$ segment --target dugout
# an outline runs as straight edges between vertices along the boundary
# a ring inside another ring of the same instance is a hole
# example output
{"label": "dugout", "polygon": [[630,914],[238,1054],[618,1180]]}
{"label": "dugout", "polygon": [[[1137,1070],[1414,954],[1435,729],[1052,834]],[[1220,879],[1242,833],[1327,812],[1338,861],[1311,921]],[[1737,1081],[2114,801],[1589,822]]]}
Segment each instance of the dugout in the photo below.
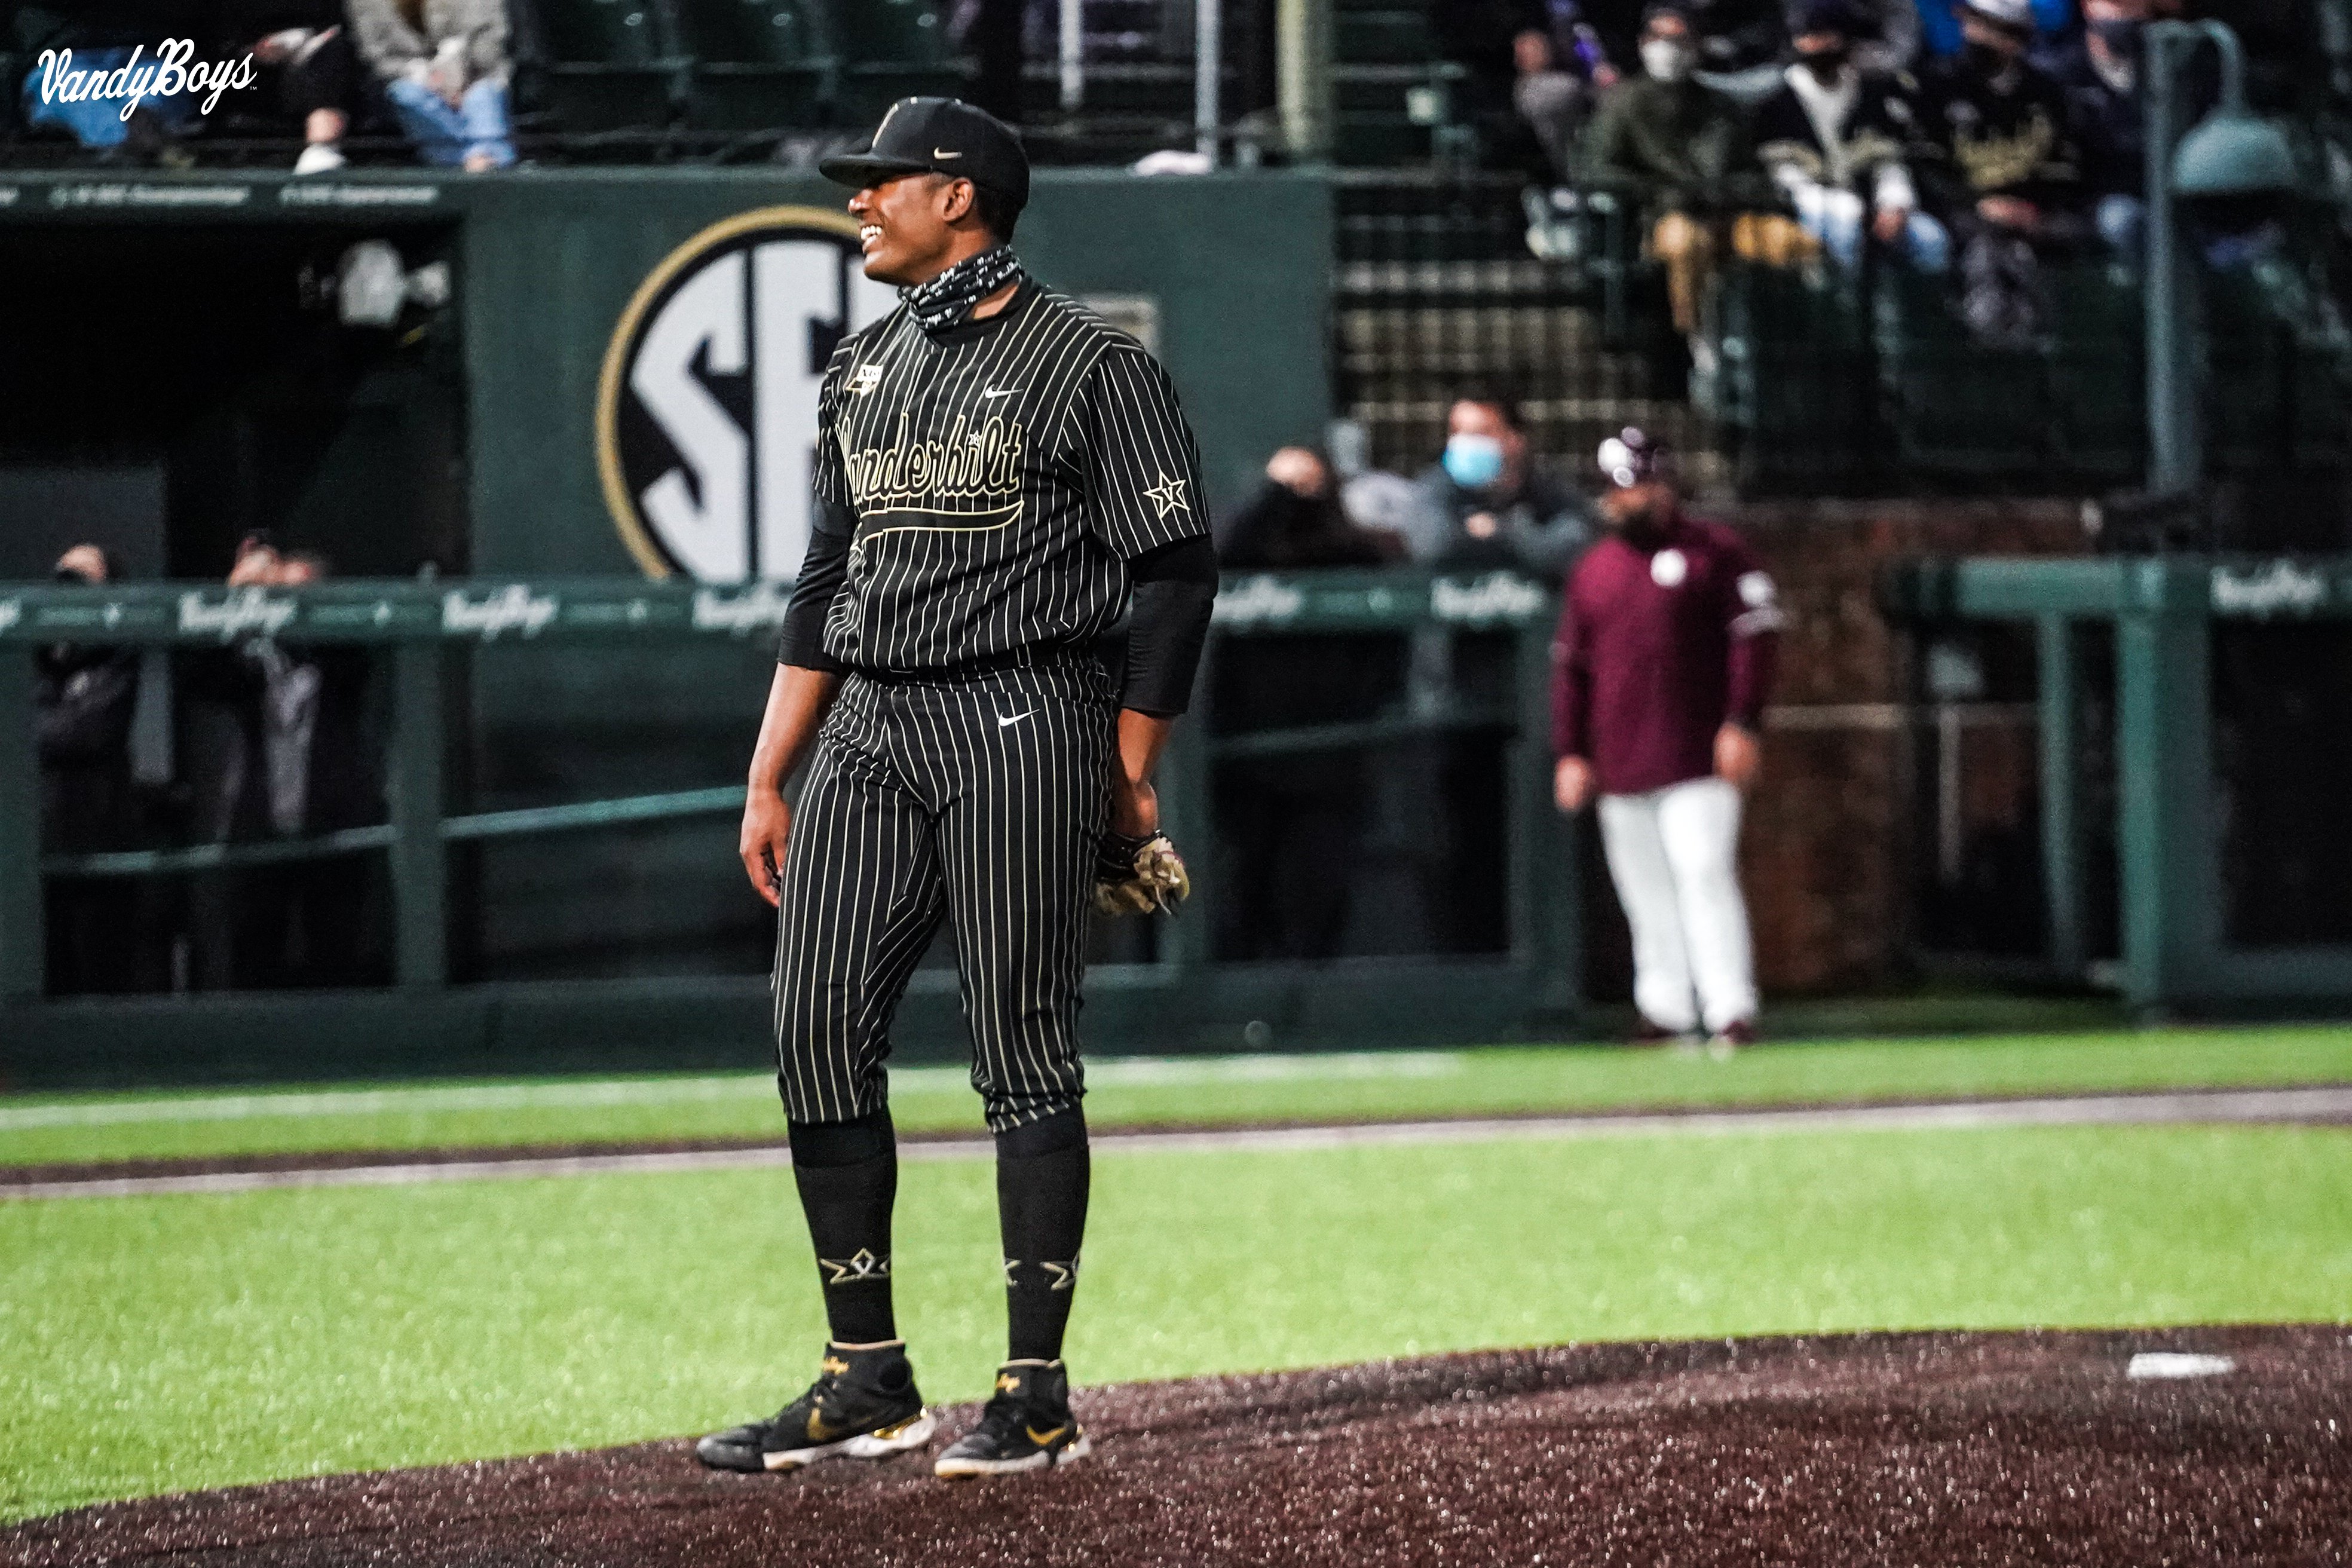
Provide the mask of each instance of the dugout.
{"label": "dugout", "polygon": [[[532,170],[469,182],[422,170],[369,171],[310,181],[271,173],[16,173],[0,176],[0,578],[39,581],[63,544],[92,538],[115,549],[133,576],[218,584],[238,537],[257,530],[331,557],[340,578],[774,579],[794,566],[793,436],[803,443],[815,370],[838,332],[886,301],[843,273],[839,189],[779,168]],[[1317,174],[1263,170],[1162,182],[1104,172],[1042,171],[1018,238],[1033,267],[1149,340],[1176,376],[1202,442],[1212,506],[1239,498],[1274,444],[1318,437],[1328,417],[1329,186]],[[455,647],[436,676],[447,728],[438,806],[457,815],[702,788],[739,776],[778,600],[749,600],[747,635],[646,647],[536,646],[516,634]],[[544,843],[479,841],[449,853],[447,980],[465,984],[697,984],[697,976],[760,973],[765,938],[744,914],[730,826],[704,818]],[[170,668],[187,655],[149,639],[141,768],[160,781],[173,772]],[[711,396],[650,429],[651,361],[684,342],[683,369]],[[371,849],[372,978],[392,979],[393,878]],[[738,436],[734,479],[678,436],[728,424]],[[398,686],[382,649],[367,702],[378,733],[393,729]],[[389,314],[354,314],[354,272],[399,292]],[[642,502],[669,466],[685,503],[656,518]],[[136,1033],[91,1012],[58,1038]],[[208,1036],[251,1041],[250,1017]],[[480,1005],[457,1033],[486,1038]]]}

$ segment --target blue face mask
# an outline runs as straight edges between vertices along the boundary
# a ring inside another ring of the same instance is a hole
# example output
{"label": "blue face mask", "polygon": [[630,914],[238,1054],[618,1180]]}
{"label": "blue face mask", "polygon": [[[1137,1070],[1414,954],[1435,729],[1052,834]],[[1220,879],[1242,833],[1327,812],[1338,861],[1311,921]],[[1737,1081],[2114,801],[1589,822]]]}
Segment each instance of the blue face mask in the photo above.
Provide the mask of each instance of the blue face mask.
{"label": "blue face mask", "polygon": [[1456,485],[1467,489],[1484,489],[1501,479],[1506,462],[1502,443],[1493,437],[1473,434],[1455,434],[1448,439],[1442,460],[1445,471]]}

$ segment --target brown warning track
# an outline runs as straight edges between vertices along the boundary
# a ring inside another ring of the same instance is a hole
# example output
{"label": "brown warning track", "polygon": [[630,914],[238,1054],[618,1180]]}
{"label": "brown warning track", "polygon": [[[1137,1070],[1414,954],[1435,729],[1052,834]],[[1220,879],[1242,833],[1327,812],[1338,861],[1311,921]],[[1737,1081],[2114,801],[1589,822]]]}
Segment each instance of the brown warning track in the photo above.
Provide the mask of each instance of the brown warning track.
{"label": "brown warning track", "polygon": [[[929,1478],[927,1458],[823,1466],[798,1478],[717,1476],[697,1468],[683,1439],[596,1452],[289,1483],[82,1510],[0,1532],[0,1563],[236,1564],[2336,1564],[2352,1562],[2352,1328],[2311,1326],[2087,1333],[1927,1334],[1548,1349],[1083,1391],[1076,1407],[1098,1442],[1096,1457],[1059,1473],[952,1486]],[[2156,1349],[2233,1357],[2234,1372],[2189,1381],[2129,1381],[2130,1356]]]}

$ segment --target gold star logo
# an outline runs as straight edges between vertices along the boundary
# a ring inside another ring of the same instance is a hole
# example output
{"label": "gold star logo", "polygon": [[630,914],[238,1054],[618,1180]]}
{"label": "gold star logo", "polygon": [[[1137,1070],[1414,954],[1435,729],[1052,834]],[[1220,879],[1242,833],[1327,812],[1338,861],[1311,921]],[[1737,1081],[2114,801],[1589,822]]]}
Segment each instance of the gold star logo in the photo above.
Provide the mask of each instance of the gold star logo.
{"label": "gold star logo", "polygon": [[1145,498],[1154,504],[1158,520],[1164,521],[1173,512],[1179,510],[1189,511],[1190,508],[1184,494],[1187,481],[1169,477],[1162,471],[1158,474],[1159,484],[1142,492]]}

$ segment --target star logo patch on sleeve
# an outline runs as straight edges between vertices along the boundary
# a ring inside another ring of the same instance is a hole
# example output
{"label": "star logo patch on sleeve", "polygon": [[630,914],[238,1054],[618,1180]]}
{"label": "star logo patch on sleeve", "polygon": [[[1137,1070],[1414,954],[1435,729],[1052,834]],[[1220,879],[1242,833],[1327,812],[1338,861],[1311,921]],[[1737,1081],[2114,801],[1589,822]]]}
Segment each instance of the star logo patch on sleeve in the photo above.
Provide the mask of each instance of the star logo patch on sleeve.
{"label": "star logo patch on sleeve", "polygon": [[1159,484],[1141,492],[1145,498],[1153,503],[1158,520],[1164,521],[1179,510],[1189,513],[1190,508],[1184,495],[1187,480],[1171,478],[1162,471],[1158,474]]}

